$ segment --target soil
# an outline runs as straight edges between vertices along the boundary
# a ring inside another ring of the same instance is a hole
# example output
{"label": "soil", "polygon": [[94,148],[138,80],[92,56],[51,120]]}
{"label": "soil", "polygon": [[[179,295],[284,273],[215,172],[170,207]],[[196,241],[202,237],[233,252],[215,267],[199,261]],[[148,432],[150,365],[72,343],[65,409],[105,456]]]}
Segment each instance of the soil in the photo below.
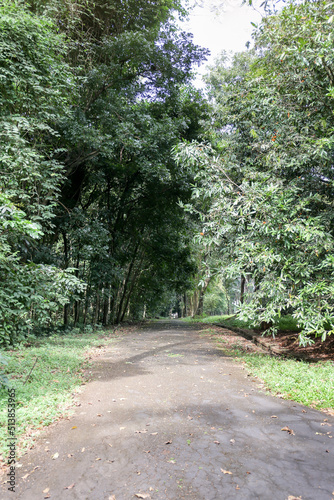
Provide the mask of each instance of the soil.
{"label": "soil", "polygon": [[322,342],[320,337],[317,338],[313,337],[311,345],[303,346],[299,345],[298,333],[293,331],[279,331],[275,337],[268,335],[264,335],[263,331],[255,330],[249,330],[229,326],[228,329],[233,331],[238,334],[242,335],[251,340],[258,345],[260,345],[265,349],[273,353],[273,354],[285,356],[312,362],[325,361],[334,361],[334,335],[328,335],[325,341]]}
{"label": "soil", "polygon": [[271,344],[281,349],[287,356],[312,361],[334,361],[334,336],[329,336],[322,343],[321,338],[313,338],[314,344],[304,347],[299,345],[297,332],[279,331],[275,338],[267,337]]}
{"label": "soil", "polygon": [[[249,376],[242,366],[226,355],[204,331],[207,325],[188,325],[178,321],[149,323],[138,329],[125,330],[115,342],[95,353],[91,379],[83,388],[73,416],[49,427],[36,443],[35,447],[22,457],[16,471],[16,493],[9,492],[7,483],[2,485],[1,499],[38,500],[42,499],[115,500],[129,500],[139,498],[158,500],[256,500],[293,500],[332,500],[334,496],[333,460],[334,454],[334,417],[289,401],[276,398],[263,391],[258,379]],[[260,346],[225,329],[222,333],[231,344],[238,343],[246,350],[261,350]]]}

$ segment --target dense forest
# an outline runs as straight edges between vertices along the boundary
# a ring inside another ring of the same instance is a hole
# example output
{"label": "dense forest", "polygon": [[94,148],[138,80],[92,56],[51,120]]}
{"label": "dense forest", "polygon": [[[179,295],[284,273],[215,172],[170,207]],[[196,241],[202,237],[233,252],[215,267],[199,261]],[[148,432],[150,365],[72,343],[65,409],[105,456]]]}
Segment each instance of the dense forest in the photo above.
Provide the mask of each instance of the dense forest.
{"label": "dense forest", "polygon": [[223,52],[206,77],[207,91],[199,91],[192,85],[195,68],[206,60],[208,50],[194,45],[192,35],[179,29],[177,21],[188,13],[178,0],[98,0],[94,3],[83,0],[39,0],[27,2],[3,1],[0,8],[0,341],[4,346],[16,344],[31,333],[57,326],[105,325],[178,311],[181,315],[222,312],[238,313],[239,317],[263,323],[274,334],[281,315],[292,314],[301,330],[300,341],[306,343],[313,333],[324,338],[333,331],[334,315],[333,253],[334,221],[333,212],[334,90],[334,4],[326,1],[285,2],[283,10],[268,12],[259,26],[254,27],[254,47],[232,57]]}

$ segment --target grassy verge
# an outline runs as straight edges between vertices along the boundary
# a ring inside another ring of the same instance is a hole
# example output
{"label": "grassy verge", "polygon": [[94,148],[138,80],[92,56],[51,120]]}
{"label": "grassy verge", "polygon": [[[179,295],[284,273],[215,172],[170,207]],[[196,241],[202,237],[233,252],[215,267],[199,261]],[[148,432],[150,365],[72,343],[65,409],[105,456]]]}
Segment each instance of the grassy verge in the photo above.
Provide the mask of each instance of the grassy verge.
{"label": "grassy verge", "polygon": [[[2,367],[9,381],[9,386],[16,389],[16,436],[18,440],[18,457],[22,454],[32,443],[42,428],[57,420],[60,416],[70,413],[70,407],[73,403],[73,397],[84,381],[84,370],[90,366],[86,356],[87,350],[95,346],[112,342],[116,338],[101,332],[99,333],[71,333],[64,335],[55,335],[45,338],[32,339],[30,346],[4,352],[8,364]],[[8,450],[6,447],[8,390],[3,385],[0,391],[0,458],[7,459]]]}
{"label": "grassy verge", "polygon": [[[251,329],[253,328],[250,322],[240,320],[231,315],[223,315],[219,316],[213,316],[197,317],[193,318],[189,317],[181,319],[186,322],[197,322],[209,324],[216,324],[223,325],[227,327],[234,327]],[[297,326],[296,321],[291,315],[287,315],[280,318],[278,328],[282,331],[300,331]]]}
{"label": "grassy verge", "polygon": [[226,354],[232,356],[237,360],[243,363],[251,374],[261,379],[267,389],[271,391],[274,395],[278,395],[285,399],[290,399],[313,408],[320,409],[334,410],[334,365],[332,361],[320,362],[309,362],[273,357],[268,354],[256,353],[249,353],[243,346],[243,340],[233,344],[219,336],[214,337],[216,341]]}

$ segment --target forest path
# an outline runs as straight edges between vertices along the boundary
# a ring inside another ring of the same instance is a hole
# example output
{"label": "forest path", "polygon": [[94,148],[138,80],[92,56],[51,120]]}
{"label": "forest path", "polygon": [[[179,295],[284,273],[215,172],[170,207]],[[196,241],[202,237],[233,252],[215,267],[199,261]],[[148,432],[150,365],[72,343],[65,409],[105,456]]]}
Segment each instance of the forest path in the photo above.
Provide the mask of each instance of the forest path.
{"label": "forest path", "polygon": [[[334,429],[334,418],[290,401],[284,401],[259,391],[257,383],[243,368],[217,348],[213,341],[201,334],[199,326],[188,325],[179,321],[152,323],[122,336],[94,362],[92,378],[80,396],[80,405],[73,416],[50,427],[32,450],[21,459],[22,468],[17,469],[17,491],[13,493],[3,489],[1,498],[26,500],[55,499],[101,500],[162,499],[223,500],[238,499],[283,500],[296,497],[306,500],[331,500],[334,496],[334,439],[328,437]],[[294,434],[281,430],[285,427],[292,429]],[[57,452],[60,457],[51,459]]]}

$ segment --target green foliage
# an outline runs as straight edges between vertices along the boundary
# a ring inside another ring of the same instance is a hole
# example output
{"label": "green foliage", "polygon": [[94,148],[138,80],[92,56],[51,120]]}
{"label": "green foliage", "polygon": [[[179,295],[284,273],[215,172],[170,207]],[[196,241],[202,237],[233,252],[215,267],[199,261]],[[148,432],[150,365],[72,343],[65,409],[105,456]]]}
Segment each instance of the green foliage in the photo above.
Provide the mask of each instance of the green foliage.
{"label": "green foliage", "polygon": [[286,6],[281,13],[264,19],[255,36],[256,51],[235,56],[229,67],[226,55],[216,64],[207,79],[212,102],[213,118],[208,124],[207,143],[181,144],[176,154],[179,163],[190,165],[197,170],[192,204],[188,209],[199,214],[203,221],[198,240],[207,248],[217,248],[220,253],[215,273],[231,279],[243,276],[250,284],[244,303],[240,305],[240,320],[271,323],[273,334],[281,316],[291,311],[301,329],[300,342],[307,343],[311,334],[324,338],[332,332],[334,316],[333,302],[333,169],[332,162],[333,152],[332,75],[333,60],[331,20],[333,5],[326,2],[306,3]]}

